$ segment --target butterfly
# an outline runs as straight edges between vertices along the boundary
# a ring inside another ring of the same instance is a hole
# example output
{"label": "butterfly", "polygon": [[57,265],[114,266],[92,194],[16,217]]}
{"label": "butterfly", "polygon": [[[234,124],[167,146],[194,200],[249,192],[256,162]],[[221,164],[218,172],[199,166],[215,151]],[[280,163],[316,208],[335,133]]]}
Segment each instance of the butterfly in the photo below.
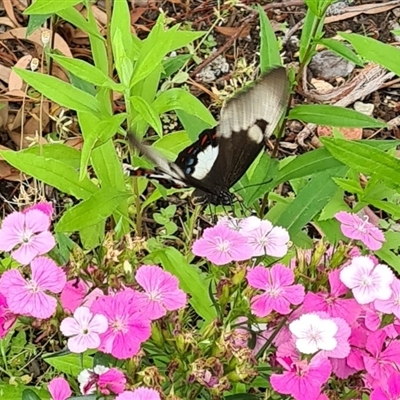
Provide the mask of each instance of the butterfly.
{"label": "butterfly", "polygon": [[284,67],[278,67],[271,70],[264,75],[250,87],[241,91],[224,105],[221,111],[219,123],[215,128],[203,131],[199,136],[198,140],[180,152],[175,161],[171,162],[152,148],[139,141],[132,133],[128,133],[128,139],[131,145],[137,149],[157,167],[153,171],[139,168],[132,171],[132,175],[141,176],[157,180],[166,187],[195,187],[193,197],[196,203],[208,203],[216,205],[232,205],[234,195],[228,190],[242,177],[257,156],[264,148],[266,139],[273,133],[286,107],[289,94],[288,81]]}

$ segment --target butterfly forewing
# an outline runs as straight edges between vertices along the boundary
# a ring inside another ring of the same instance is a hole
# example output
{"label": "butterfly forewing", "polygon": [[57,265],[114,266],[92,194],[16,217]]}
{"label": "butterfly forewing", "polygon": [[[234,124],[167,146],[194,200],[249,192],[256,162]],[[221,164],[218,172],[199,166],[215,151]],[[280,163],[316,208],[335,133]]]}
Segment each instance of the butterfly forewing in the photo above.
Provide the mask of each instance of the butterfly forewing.
{"label": "butterfly forewing", "polygon": [[128,136],[132,145],[137,148],[151,161],[158,167],[154,173],[143,170],[135,175],[141,174],[151,178],[158,179],[161,183],[170,177],[171,185],[176,187],[189,186],[196,187],[195,197],[205,197],[211,204],[229,204],[232,199],[229,190],[243,175],[263,148],[266,140],[274,131],[282,115],[288,100],[288,84],[285,69],[280,67],[269,72],[256,82],[248,90],[243,90],[223,107],[218,127],[201,133],[198,140],[179,154],[175,162],[170,162],[148,146],[144,145],[130,134]]}

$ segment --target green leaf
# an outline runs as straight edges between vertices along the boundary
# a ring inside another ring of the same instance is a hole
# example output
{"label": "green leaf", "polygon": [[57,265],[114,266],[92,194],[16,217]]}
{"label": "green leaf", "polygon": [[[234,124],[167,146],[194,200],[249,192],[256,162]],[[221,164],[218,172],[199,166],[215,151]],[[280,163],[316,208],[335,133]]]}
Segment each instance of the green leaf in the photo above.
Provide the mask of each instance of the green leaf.
{"label": "green leaf", "polygon": [[91,114],[83,113],[79,113],[78,117],[84,137],[84,142],[82,150],[80,169],[80,179],[83,179],[87,172],[87,167],[93,150],[96,146],[100,146],[112,138],[116,133],[122,123],[126,118],[126,114],[124,113],[117,114],[100,120]]}
{"label": "green leaf", "polygon": [[57,78],[42,74],[17,68],[13,68],[14,72],[30,85],[41,93],[46,97],[62,106],[73,110],[99,114],[102,107],[98,100],[94,97],[83,91]]}
{"label": "green leaf", "polygon": [[[304,21],[304,23],[301,32],[300,45],[299,54],[300,62],[303,64],[307,64],[315,52],[309,50],[313,47],[313,42],[314,38],[311,34],[314,32],[315,28],[318,25],[317,12],[316,8],[314,13],[311,8],[308,8]],[[312,3],[312,0],[309,1]]]}
{"label": "green leaf", "polygon": [[169,247],[154,251],[145,259],[151,260],[154,263],[159,263],[169,272],[178,277],[180,286],[186,293],[190,295],[190,303],[195,310],[207,323],[212,321],[217,316],[211,300],[206,294],[208,293],[208,284],[205,282],[203,274],[199,272],[191,265],[187,261],[178,250]]}
{"label": "green leaf", "polygon": [[114,188],[107,188],[105,189],[100,189],[86,200],[71,208],[65,212],[55,227],[55,232],[70,232],[79,231],[85,228],[95,225],[109,217],[123,200],[125,200],[131,196],[129,193],[123,192],[116,192]]}
{"label": "green leaf", "polygon": [[[103,36],[101,36],[97,29],[97,27],[93,27],[91,23],[83,17],[81,13],[75,7],[69,7],[71,8],[64,9],[57,12],[57,15],[64,20],[69,22],[77,28],[85,32],[105,43],[105,40]],[[93,54],[93,47],[92,49],[91,49]],[[87,12],[90,14],[90,11]]]}
{"label": "green leaf", "polygon": [[398,186],[400,181],[400,161],[382,151],[361,143],[356,143],[342,139],[334,139],[326,137],[319,138],[320,139],[329,152],[337,159],[344,164],[361,172],[379,177],[385,181]]}
{"label": "green leaf", "polygon": [[56,357],[48,357],[52,354],[44,355],[42,359],[48,364],[55,368],[58,371],[66,374],[72,376],[76,377],[83,369],[93,368],[93,358],[84,354],[70,354],[62,356]]}
{"label": "green leaf", "polygon": [[179,69],[183,67],[183,66],[192,56],[189,54],[184,54],[182,55],[178,55],[174,57],[170,57],[166,59],[162,62],[164,72],[162,73],[161,78],[164,79],[169,77],[179,70]]}
{"label": "green leaf", "polygon": [[319,125],[323,125],[339,127],[351,127],[370,128],[375,127],[384,128],[388,125],[368,116],[351,109],[328,105],[300,105],[291,109],[289,114],[288,119],[296,119],[308,123],[313,123]]}
{"label": "green leaf", "polygon": [[41,400],[41,398],[31,389],[25,389],[22,394],[22,400]]}
{"label": "green leaf", "polygon": [[187,45],[197,39],[205,35],[207,32],[200,32],[184,30],[179,30],[181,25],[177,24],[170,29],[166,32],[163,32],[165,36],[170,38],[170,46],[167,52],[171,52],[181,48]]}
{"label": "green leaf", "polygon": [[278,219],[275,224],[287,228],[291,236],[294,236],[323,209],[337,192],[337,187],[332,178],[337,177],[343,177],[347,171],[347,167],[340,167],[315,174],[298,194],[285,210],[285,211]]}
{"label": "green leaf", "polygon": [[384,67],[395,73],[396,75],[400,75],[400,50],[394,46],[377,41],[377,40],[353,33],[346,33],[340,32],[340,35],[344,38],[349,41],[359,55]]}
{"label": "green leaf", "polygon": [[156,141],[153,145],[154,149],[155,148],[169,160],[175,160],[178,154],[184,149],[189,146],[193,142],[189,138],[187,133],[184,131],[176,131],[178,132],[173,132],[166,135]]}
{"label": "green leaf", "polygon": [[52,14],[57,12],[57,11],[65,9],[69,7],[72,7],[81,2],[83,0],[36,0],[33,4],[28,7],[24,12],[25,15],[40,14]]}
{"label": "green leaf", "polygon": [[260,38],[261,42],[260,53],[260,65],[261,73],[264,73],[271,69],[274,65],[275,66],[281,65],[280,48],[273,29],[271,24],[263,8],[259,5],[257,5],[260,21]]}
{"label": "green leaf", "polygon": [[325,46],[340,56],[355,64],[359,66],[363,66],[363,62],[357,54],[356,54],[343,43],[337,40],[331,39],[321,39],[317,42]]}
{"label": "green leaf", "polygon": [[203,121],[211,127],[216,125],[216,121],[206,107],[195,97],[190,93],[184,89],[174,88],[166,91],[160,94],[153,103],[152,105],[154,109],[160,115],[166,112],[179,109],[184,111],[187,113],[195,116]]}
{"label": "green leaf", "polygon": [[316,16],[318,16],[319,12],[318,1],[312,0],[305,0],[305,2],[310,11]]}
{"label": "green leaf", "polygon": [[395,204],[393,204],[387,201],[383,201],[372,199],[369,200],[369,201],[371,205],[389,214],[392,218],[396,219],[400,218],[400,206]]}
{"label": "green leaf", "polygon": [[205,130],[213,127],[199,118],[184,111],[185,110],[176,109],[175,111],[178,118],[185,130],[192,143],[198,140],[199,134]]}
{"label": "green leaf", "polygon": [[1,156],[10,164],[21,171],[28,174],[45,183],[58,189],[62,192],[75,196],[77,198],[87,198],[93,193],[98,189],[86,176],[81,182],[75,169],[69,165],[63,162],[54,159],[41,156],[22,151],[17,152],[11,151],[0,151]]}
{"label": "green leaf", "polygon": [[80,78],[97,86],[106,87],[118,92],[123,92],[123,86],[116,83],[112,80],[99,69],[92,65],[82,60],[63,56],[54,54],[49,55],[60,65],[67,70]]}
{"label": "green leaf", "polygon": [[334,180],[337,185],[345,191],[346,191],[360,195],[363,193],[363,189],[361,187],[359,182],[351,179],[336,178]]}
{"label": "green leaf", "polygon": [[47,158],[51,158],[57,160],[70,166],[74,168],[74,169],[78,169],[80,164],[81,152],[74,148],[60,143],[50,143],[52,144],[36,145],[25,149],[20,153],[27,154],[33,154],[37,156],[41,156]]}
{"label": "green leaf", "polygon": [[141,97],[137,96],[131,96],[130,101],[132,106],[140,116],[144,120],[156,131],[159,136],[162,136],[162,126],[161,121],[159,115],[155,109],[145,100]]}
{"label": "green leaf", "polygon": [[30,16],[26,33],[26,37],[28,37],[45,23],[47,19],[51,18],[51,14],[40,14],[36,15],[32,15]]}

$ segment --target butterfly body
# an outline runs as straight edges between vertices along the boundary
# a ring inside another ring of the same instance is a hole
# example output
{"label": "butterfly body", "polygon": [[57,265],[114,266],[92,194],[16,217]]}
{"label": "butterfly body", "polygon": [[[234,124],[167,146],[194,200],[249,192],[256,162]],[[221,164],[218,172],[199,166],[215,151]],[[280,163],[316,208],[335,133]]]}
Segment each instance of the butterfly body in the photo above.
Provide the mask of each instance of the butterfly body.
{"label": "butterfly body", "polygon": [[285,108],[288,97],[288,85],[285,70],[280,67],[269,72],[249,89],[241,92],[227,103],[222,109],[219,125],[215,128],[203,131],[196,142],[181,151],[174,162],[170,162],[163,157],[150,147],[143,144],[132,134],[127,135],[131,144],[142,152],[156,167],[154,171],[140,169],[134,170],[134,175],[146,176],[150,179],[156,179],[167,187],[192,187],[196,189],[193,195],[197,203],[206,202],[217,205],[232,205],[233,197],[229,190],[243,175],[264,147],[265,141],[274,131]]}

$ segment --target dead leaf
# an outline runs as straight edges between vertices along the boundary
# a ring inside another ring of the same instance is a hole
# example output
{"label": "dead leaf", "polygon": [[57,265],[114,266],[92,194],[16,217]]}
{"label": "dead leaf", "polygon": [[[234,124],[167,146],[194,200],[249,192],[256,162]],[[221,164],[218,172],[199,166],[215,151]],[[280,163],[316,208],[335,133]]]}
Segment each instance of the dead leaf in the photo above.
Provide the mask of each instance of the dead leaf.
{"label": "dead leaf", "polygon": [[239,27],[222,27],[216,26],[215,29],[217,31],[225,36],[231,37],[236,35],[239,33],[238,37],[245,38],[249,36],[250,34],[251,29],[251,25],[249,24],[244,27],[245,28]]}
{"label": "dead leaf", "polygon": [[[361,128],[344,128],[338,127],[340,128],[335,128],[342,134],[345,139],[350,140],[358,140],[362,139],[363,129]],[[318,136],[332,136],[332,127],[324,126],[318,126],[317,129]]]}
{"label": "dead leaf", "polygon": [[[17,145],[19,149],[24,149],[29,147],[33,142],[37,143],[37,139],[38,139],[35,134],[25,134],[23,135],[22,144],[21,141],[21,132],[11,131],[7,133],[9,134],[8,135],[13,142]],[[48,142],[43,137],[38,141],[42,144],[47,144]]]}
{"label": "dead leaf", "polygon": [[[21,40],[27,40],[32,42],[42,47],[43,46],[41,39],[42,31],[48,31],[47,29],[41,28],[34,31],[30,36],[26,37],[27,28],[15,28],[0,34],[0,40],[11,39],[17,38]],[[56,32],[54,39],[54,49],[58,50],[64,55],[72,58],[72,54],[70,49],[66,41]]]}
{"label": "dead leaf", "polygon": [[140,18],[142,15],[147,9],[148,8],[142,7],[137,7],[133,9],[131,13],[131,24],[135,24]]}
{"label": "dead leaf", "polygon": [[13,5],[11,0],[3,0],[3,6],[9,19],[13,22],[16,27],[20,26],[15,16],[14,11]]}
{"label": "dead leaf", "polygon": [[9,82],[9,78],[11,73],[11,68],[9,68],[3,65],[0,65],[0,80],[7,83]]}
{"label": "dead leaf", "polygon": [[[9,91],[18,90],[23,90],[24,86],[24,83],[22,79],[12,70],[11,71],[8,83],[8,89]],[[32,55],[25,55],[19,59],[15,65],[15,67],[22,69],[26,69],[30,63],[32,59]]]}
{"label": "dead leaf", "polygon": [[1,105],[2,106],[0,109],[0,127],[6,127],[6,126],[8,119],[9,111],[8,102],[2,102]]}
{"label": "dead leaf", "polygon": [[8,164],[8,163],[4,161],[0,161],[0,179],[4,179],[9,181],[20,182],[21,180],[21,175],[20,171],[19,171]]}

